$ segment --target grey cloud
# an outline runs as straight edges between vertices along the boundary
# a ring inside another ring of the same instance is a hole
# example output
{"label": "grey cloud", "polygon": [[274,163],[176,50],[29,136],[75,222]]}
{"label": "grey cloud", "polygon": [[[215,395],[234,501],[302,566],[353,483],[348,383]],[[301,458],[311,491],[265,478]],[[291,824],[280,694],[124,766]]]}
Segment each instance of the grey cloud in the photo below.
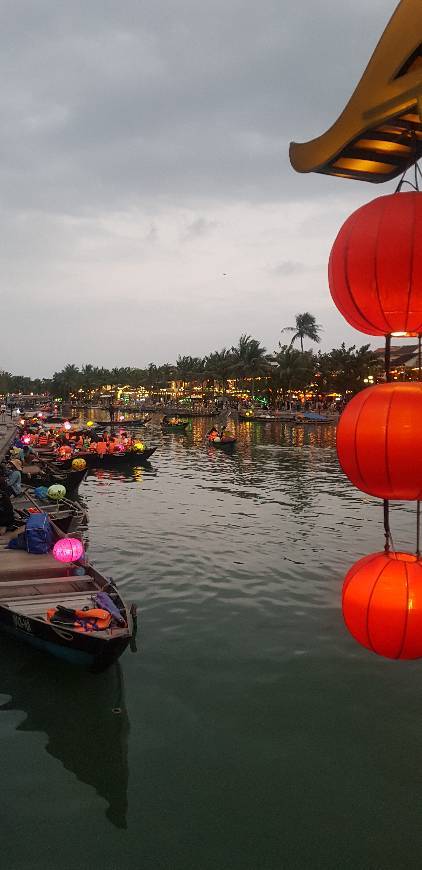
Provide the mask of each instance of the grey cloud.
{"label": "grey cloud", "polygon": [[23,340],[16,348],[13,329],[4,333],[0,356],[0,366],[45,374],[69,360],[135,364],[174,357],[180,352],[201,353],[233,342],[242,331],[257,333],[269,347],[278,341],[278,324],[289,322],[297,310],[313,310],[324,320],[326,343],[354,334],[330,306],[324,265],[338,227],[353,207],[379,193],[372,187],[316,176],[296,176],[288,162],[288,140],[306,140],[324,131],[334,121],[348,99],[395,5],[394,0],[361,0],[339,6],[338,0],[213,0],[213,4],[197,0],[75,0],[65,5],[54,0],[4,0],[0,10],[0,56],[2,137],[0,143],[0,303],[6,320],[22,328]]}

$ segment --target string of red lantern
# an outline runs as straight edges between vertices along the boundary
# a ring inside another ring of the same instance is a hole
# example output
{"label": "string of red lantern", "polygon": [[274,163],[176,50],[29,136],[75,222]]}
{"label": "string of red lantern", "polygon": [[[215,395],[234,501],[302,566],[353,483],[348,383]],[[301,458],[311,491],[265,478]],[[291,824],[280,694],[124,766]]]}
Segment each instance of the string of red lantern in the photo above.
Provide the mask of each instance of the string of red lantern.
{"label": "string of red lantern", "polygon": [[[346,626],[359,643],[376,653],[391,658],[409,659],[422,657],[422,563],[420,559],[420,502],[422,495],[422,383],[389,383],[391,335],[419,335],[419,377],[421,370],[422,296],[422,194],[417,190],[378,198],[359,209],[346,220],[335,241],[329,261],[329,279],[331,294],[338,309],[352,326],[369,335],[386,335],[386,383],[366,389],[353,398],[346,407],[339,422],[337,433],[337,450],[340,463],[346,475],[358,489],[384,500],[385,552],[362,558],[347,574],[343,589],[343,613]],[[389,500],[417,500],[417,554],[390,553]]]}

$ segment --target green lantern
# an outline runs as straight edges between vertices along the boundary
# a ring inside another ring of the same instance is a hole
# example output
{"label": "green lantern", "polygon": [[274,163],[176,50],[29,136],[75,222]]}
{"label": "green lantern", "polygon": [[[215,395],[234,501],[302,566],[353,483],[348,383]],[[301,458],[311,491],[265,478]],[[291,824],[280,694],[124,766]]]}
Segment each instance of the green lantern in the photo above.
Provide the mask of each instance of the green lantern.
{"label": "green lantern", "polygon": [[50,486],[48,490],[48,497],[52,500],[59,501],[65,498],[66,494],[66,489],[63,485],[57,484],[53,484],[55,485]]}

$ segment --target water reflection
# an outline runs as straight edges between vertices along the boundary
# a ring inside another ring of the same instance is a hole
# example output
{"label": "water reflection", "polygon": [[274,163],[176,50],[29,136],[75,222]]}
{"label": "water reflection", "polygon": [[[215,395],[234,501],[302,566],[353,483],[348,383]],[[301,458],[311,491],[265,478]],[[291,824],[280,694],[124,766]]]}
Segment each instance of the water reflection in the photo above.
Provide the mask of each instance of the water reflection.
{"label": "water reflection", "polygon": [[127,828],[128,750],[129,722],[125,701],[122,671],[119,662],[105,673],[93,675],[77,668],[65,667],[45,654],[34,652],[0,634],[0,692],[10,698],[0,707],[0,716],[7,711],[23,711],[27,716],[15,729],[22,732],[37,732],[47,735],[46,752],[57,760],[82,783],[92,787],[107,803],[106,817],[116,828]]}

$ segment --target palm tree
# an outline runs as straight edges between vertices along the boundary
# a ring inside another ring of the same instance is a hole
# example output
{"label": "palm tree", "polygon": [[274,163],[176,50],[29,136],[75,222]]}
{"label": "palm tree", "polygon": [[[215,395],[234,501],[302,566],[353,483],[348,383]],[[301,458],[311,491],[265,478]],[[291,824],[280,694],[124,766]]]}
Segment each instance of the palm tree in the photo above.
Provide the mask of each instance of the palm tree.
{"label": "palm tree", "polygon": [[259,341],[246,334],[242,334],[236,347],[232,347],[231,351],[233,358],[233,373],[238,372],[241,378],[246,378],[248,377],[252,379],[252,395],[255,391],[255,382],[256,378],[267,375],[270,369],[270,365],[268,359],[266,349],[262,347]]}
{"label": "palm tree", "polygon": [[314,316],[308,312],[304,312],[303,314],[297,314],[295,317],[295,326],[284,327],[281,331],[284,332],[288,331],[294,333],[289,346],[293,346],[294,343],[299,337],[301,346],[301,352],[303,352],[303,339],[307,338],[317,343],[321,342],[320,334],[322,327],[318,325]]}
{"label": "palm tree", "polygon": [[209,373],[212,378],[220,382],[222,387],[223,395],[225,395],[227,391],[227,382],[233,371],[233,352],[224,348],[220,351],[216,351],[208,355],[205,360],[205,371]]}
{"label": "palm tree", "polygon": [[377,377],[382,373],[382,364],[379,357],[371,350],[369,344],[364,345],[357,349],[355,345],[346,348],[344,341],[339,348],[334,348],[330,353],[318,355],[317,361],[318,377],[321,391],[332,390],[344,395],[347,391],[356,393],[368,384],[364,383],[371,377],[376,381]]}
{"label": "palm tree", "polygon": [[185,385],[197,381],[203,382],[205,363],[201,358],[189,356],[181,356],[179,355],[176,362],[175,373],[175,379],[181,381],[184,390]]}
{"label": "palm tree", "polygon": [[276,392],[281,391],[283,400],[287,399],[287,394],[292,390],[305,390],[311,383],[315,374],[316,358],[312,352],[313,351],[301,352],[289,345],[283,345],[279,344],[279,351],[274,354],[273,359],[273,382]]}

